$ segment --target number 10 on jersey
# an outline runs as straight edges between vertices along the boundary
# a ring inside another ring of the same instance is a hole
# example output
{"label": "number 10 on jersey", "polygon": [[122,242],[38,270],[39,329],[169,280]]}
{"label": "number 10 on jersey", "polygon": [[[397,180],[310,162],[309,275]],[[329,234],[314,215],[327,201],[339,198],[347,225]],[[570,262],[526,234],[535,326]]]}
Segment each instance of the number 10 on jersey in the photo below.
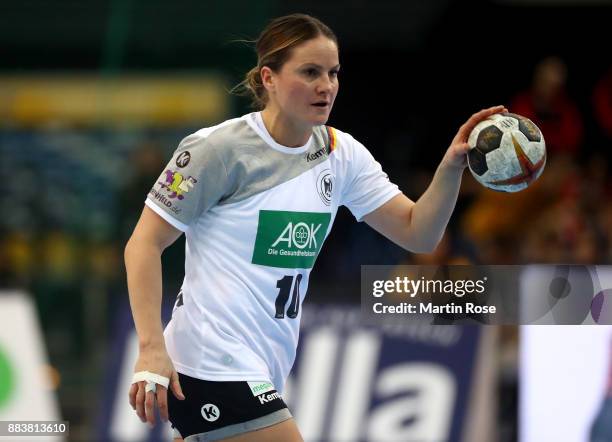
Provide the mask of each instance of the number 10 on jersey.
{"label": "number 10 on jersey", "polygon": [[[289,318],[293,319],[297,317],[299,310],[300,301],[299,288],[302,278],[302,274],[294,275],[288,275],[278,280],[276,286],[279,290],[279,293],[276,299],[275,304],[276,309],[275,318],[281,319],[285,317],[285,306],[291,293],[291,300],[286,313]],[[290,291],[293,285],[293,292]]]}

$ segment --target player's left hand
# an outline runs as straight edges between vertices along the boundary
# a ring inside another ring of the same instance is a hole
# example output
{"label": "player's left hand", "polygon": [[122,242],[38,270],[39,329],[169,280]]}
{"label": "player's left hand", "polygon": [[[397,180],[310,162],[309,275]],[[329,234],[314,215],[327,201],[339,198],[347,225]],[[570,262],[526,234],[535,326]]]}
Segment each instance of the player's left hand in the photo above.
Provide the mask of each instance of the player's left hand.
{"label": "player's left hand", "polygon": [[501,105],[482,110],[472,115],[459,129],[446,152],[441,163],[444,165],[456,168],[463,170],[467,165],[467,152],[469,151],[468,138],[471,132],[477,124],[486,119],[490,116],[497,113],[508,112],[507,108]]}

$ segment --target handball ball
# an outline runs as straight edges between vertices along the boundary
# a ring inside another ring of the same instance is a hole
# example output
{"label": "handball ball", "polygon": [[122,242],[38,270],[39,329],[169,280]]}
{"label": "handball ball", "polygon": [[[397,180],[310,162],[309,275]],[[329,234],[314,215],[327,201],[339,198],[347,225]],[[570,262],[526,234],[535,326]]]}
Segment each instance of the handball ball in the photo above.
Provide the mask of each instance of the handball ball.
{"label": "handball ball", "polygon": [[469,136],[468,166],[476,180],[486,187],[497,191],[508,192],[515,192],[525,189],[540,176],[544,168],[546,160],[546,151],[544,138],[540,130],[531,120],[513,113],[502,113],[493,115],[476,125]]}

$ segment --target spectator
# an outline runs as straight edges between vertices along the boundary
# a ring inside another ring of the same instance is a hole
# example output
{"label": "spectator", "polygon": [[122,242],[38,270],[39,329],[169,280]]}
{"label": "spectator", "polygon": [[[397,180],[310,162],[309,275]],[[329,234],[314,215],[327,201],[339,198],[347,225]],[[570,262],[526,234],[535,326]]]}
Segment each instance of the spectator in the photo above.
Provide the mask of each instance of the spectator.
{"label": "spectator", "polygon": [[594,109],[594,117],[599,126],[601,131],[608,141],[612,141],[612,66],[606,73],[597,83],[594,88],[592,97]]}
{"label": "spectator", "polygon": [[530,119],[539,126],[544,135],[549,153],[565,153],[575,157],[580,147],[583,136],[583,120],[577,107],[567,94],[566,87],[567,68],[564,62],[558,57],[548,57],[539,62],[535,67],[531,89],[518,94],[512,101],[510,108],[512,112],[522,115]]}

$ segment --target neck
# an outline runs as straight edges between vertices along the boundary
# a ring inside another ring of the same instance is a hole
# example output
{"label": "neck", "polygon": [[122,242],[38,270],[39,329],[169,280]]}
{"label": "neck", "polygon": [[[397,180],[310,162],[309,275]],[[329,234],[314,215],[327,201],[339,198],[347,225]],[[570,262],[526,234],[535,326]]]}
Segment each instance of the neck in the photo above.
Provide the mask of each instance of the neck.
{"label": "neck", "polygon": [[308,141],[312,133],[312,127],[298,125],[282,115],[277,109],[266,107],[261,113],[264,124],[272,138],[278,143],[284,146],[291,147],[299,147],[305,145]]}

